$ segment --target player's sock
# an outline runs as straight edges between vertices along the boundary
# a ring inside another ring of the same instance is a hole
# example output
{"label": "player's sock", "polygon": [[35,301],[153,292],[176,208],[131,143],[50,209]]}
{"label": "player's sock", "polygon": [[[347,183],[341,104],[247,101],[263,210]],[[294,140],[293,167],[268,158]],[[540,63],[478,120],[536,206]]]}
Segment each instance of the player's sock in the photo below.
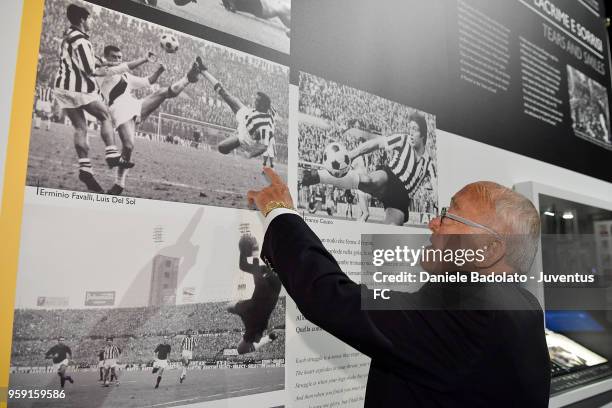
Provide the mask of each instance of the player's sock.
{"label": "player's sock", "polygon": [[36,129],[40,129],[41,124],[41,120],[39,116],[38,118],[37,115],[34,119],[34,126]]}
{"label": "player's sock", "polygon": [[156,382],[155,388],[158,388],[162,378],[161,376],[158,376]]}
{"label": "player's sock", "polygon": [[179,80],[168,87],[168,96],[171,97],[175,97],[183,91],[190,82],[188,78],[185,76]]}
{"label": "player's sock", "polygon": [[50,129],[50,124],[51,122],[49,118],[46,122],[46,130],[49,131]]}
{"label": "player's sock", "polygon": [[359,184],[359,174],[351,170],[344,176],[340,178],[335,177],[331,175],[328,171],[324,170],[318,170],[318,174],[321,184],[329,184],[339,188],[346,189],[357,189]]}
{"label": "player's sock", "polygon": [[102,188],[93,175],[93,173],[90,158],[83,158],[79,160],[79,174],[78,178],[86,185],[88,190],[92,192],[98,193],[102,193],[104,192]]}
{"label": "player's sock", "polygon": [[100,368],[100,380],[98,381],[102,381],[104,380],[103,376],[104,378],[103,373],[103,368]]}
{"label": "player's sock", "polygon": [[92,166],[91,161],[89,158],[81,158],[78,160],[79,170],[82,171],[87,172],[91,174],[93,174]]}
{"label": "player's sock", "polygon": [[65,378],[64,376],[60,374],[60,382],[61,388],[64,388],[66,379]]}
{"label": "player's sock", "polygon": [[65,380],[69,381],[72,385],[74,382],[74,381],[71,376],[65,376]]}
{"label": "player's sock", "polygon": [[119,164],[116,171],[115,184],[119,185],[120,187],[125,188],[126,180],[129,170],[128,168],[123,167]]}
{"label": "player's sock", "polygon": [[121,156],[117,147],[118,146],[112,145],[110,145],[105,148],[105,159],[107,163],[110,168],[117,166],[119,164],[120,156]]}
{"label": "player's sock", "polygon": [[253,347],[255,351],[259,349],[265,345],[269,343],[273,340],[269,335],[262,337],[259,342],[253,343]]}

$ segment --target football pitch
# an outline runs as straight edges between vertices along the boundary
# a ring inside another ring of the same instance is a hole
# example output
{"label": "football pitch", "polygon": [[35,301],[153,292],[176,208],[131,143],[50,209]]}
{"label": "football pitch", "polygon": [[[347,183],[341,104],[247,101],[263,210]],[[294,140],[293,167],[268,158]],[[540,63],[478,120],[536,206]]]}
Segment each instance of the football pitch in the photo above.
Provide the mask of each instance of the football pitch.
{"label": "football pitch", "polygon": [[[259,189],[267,185],[262,172],[262,157],[247,159],[239,154],[222,155],[218,152],[136,138],[132,160],[137,164],[129,173],[124,195],[132,197],[236,208],[247,208],[246,192],[251,189]],[[43,129],[32,129],[30,140],[27,179],[27,185],[78,191],[87,191],[84,184],[78,180],[77,156],[73,144],[72,128],[62,124],[52,123],[50,132]],[[104,159],[104,146],[97,131],[89,131],[90,155],[96,178],[106,191],[113,185],[115,171],[107,168]],[[287,175],[287,165],[275,162],[275,169],[286,181]]]}
{"label": "football pitch", "polygon": [[[274,367],[272,368],[239,368],[227,369],[189,370],[185,381],[181,385],[178,380],[180,369],[166,370],[159,388],[154,390],[156,376],[149,371],[120,371],[120,386],[102,387],[97,372],[72,372],[75,382],[65,386],[66,397],[62,399],[30,400],[10,399],[7,408],[62,408],[66,407],[109,408],[137,407],[141,408],[170,407],[190,404],[280,390],[284,389],[284,367]],[[44,374],[12,374],[10,378],[10,389],[59,389],[59,379],[53,372]]]}

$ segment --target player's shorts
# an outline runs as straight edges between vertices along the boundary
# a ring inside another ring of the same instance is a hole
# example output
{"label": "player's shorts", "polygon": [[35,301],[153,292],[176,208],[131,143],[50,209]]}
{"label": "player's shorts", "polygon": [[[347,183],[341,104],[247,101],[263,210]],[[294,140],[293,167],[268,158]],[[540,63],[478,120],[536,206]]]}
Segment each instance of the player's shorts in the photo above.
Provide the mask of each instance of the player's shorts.
{"label": "player's shorts", "polygon": [[193,358],[193,351],[189,350],[183,350],[182,353],[182,357],[183,359],[192,360]]}
{"label": "player's shorts", "polygon": [[266,150],[263,154],[264,157],[273,158],[275,158],[275,147],[274,143],[270,144],[269,144]]}
{"label": "player's shorts", "polygon": [[98,363],[97,368],[103,368],[104,366],[104,360],[100,360]]}
{"label": "player's shorts", "polygon": [[237,111],[235,116],[238,123],[237,132],[237,136],[241,144],[247,146],[253,146],[258,143],[251,136],[248,131],[246,127],[247,117],[250,112],[249,107],[244,106]]}
{"label": "player's shorts", "polygon": [[135,118],[137,124],[140,120],[140,116],[142,111],[142,101],[127,94],[124,94],[116,99],[109,108],[114,127],[116,128],[125,123]]}
{"label": "player's shorts", "polygon": [[387,183],[385,187],[383,195],[380,198],[385,209],[392,208],[402,211],[404,214],[404,222],[408,222],[410,198],[402,182],[387,166],[380,168],[385,171],[387,175]]}
{"label": "player's shorts", "polygon": [[356,194],[358,198],[358,203],[360,207],[364,208],[368,208],[371,200],[371,194],[363,192],[364,191],[358,190],[357,189]]}
{"label": "player's shorts", "polygon": [[160,368],[164,369],[168,367],[168,360],[166,359],[162,360],[160,359],[156,359],[153,364],[153,368]]}
{"label": "player's shorts", "polygon": [[98,93],[86,93],[76,92],[58,88],[54,88],[53,93],[55,98],[58,102],[59,106],[63,109],[70,108],[78,108],[89,104],[98,101],[102,102],[102,96]]}
{"label": "player's shorts", "polygon": [[113,368],[117,367],[117,359],[107,359],[105,360],[104,361],[104,368],[107,369]]}
{"label": "player's shorts", "polygon": [[58,363],[54,363],[53,368],[54,371],[59,371],[62,366],[66,366],[66,368],[69,364],[69,360],[68,359],[64,359],[64,360]]}
{"label": "player's shorts", "polygon": [[52,105],[50,101],[46,101],[41,99],[38,99],[36,103],[36,108],[35,106],[36,111],[41,112],[48,114],[52,113]]}

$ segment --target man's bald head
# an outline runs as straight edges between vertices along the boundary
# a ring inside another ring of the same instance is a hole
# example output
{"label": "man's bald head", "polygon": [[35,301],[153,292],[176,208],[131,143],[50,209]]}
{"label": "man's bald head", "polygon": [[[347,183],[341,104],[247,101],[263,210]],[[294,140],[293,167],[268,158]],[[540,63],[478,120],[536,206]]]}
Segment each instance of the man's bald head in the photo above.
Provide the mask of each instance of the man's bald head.
{"label": "man's bald head", "polygon": [[480,181],[467,185],[455,195],[456,201],[460,203],[466,204],[479,213],[479,218],[490,227],[506,238],[506,262],[518,272],[527,273],[530,269],[538,247],[540,232],[540,220],[539,215],[535,207],[526,197],[512,190],[497,183],[489,181]]}

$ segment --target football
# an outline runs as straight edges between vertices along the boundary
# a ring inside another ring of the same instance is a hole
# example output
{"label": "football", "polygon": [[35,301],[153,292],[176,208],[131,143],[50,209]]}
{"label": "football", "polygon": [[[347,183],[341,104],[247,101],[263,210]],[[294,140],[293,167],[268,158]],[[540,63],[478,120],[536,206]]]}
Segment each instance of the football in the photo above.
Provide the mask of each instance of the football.
{"label": "football", "polygon": [[351,160],[347,150],[343,144],[336,142],[332,142],[325,149],[323,157],[323,164],[325,168],[332,176],[340,178],[344,176],[349,171]]}
{"label": "football", "polygon": [[160,39],[160,45],[163,50],[169,53],[173,53],[177,52],[179,48],[179,44],[178,41],[174,35],[170,34],[163,34]]}

